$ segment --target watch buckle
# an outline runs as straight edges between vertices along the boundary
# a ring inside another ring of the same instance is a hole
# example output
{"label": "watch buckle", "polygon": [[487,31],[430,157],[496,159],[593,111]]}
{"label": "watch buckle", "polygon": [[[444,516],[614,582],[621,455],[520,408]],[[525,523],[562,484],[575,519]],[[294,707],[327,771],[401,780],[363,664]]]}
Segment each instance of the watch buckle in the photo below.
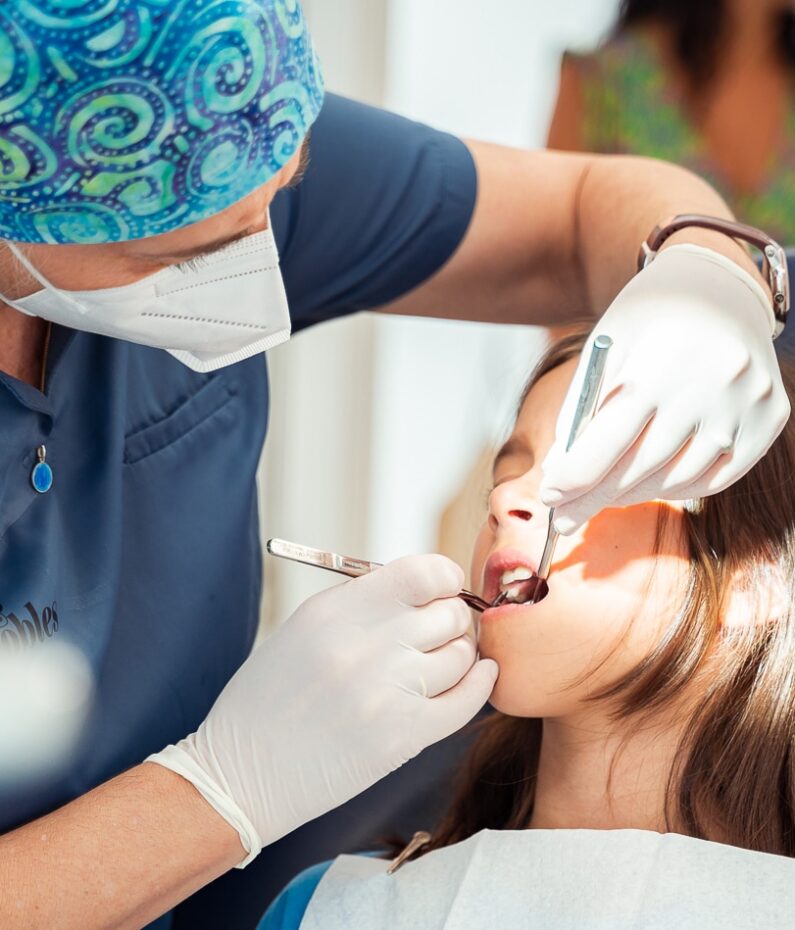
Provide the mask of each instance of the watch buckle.
{"label": "watch buckle", "polygon": [[789,278],[786,261],[786,256],[782,248],[769,244],[763,250],[764,260],[763,269],[770,285],[774,307],[774,314],[776,322],[775,339],[783,330],[787,314],[790,308],[790,301]]}

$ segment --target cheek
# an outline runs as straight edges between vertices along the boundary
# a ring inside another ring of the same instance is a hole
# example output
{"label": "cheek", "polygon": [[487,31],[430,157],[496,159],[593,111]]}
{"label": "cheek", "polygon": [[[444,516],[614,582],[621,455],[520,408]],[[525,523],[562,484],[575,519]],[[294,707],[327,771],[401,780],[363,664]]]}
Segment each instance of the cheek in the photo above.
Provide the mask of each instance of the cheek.
{"label": "cheek", "polygon": [[494,537],[486,522],[481,527],[475,541],[470,567],[470,577],[472,580],[472,584],[476,590],[481,578],[486,560],[490,552],[493,542]]}
{"label": "cheek", "polygon": [[588,697],[617,682],[634,668],[655,645],[678,608],[685,585],[687,566],[679,527],[663,541],[659,555],[654,555],[659,505],[604,512],[575,537],[560,538],[546,599],[534,607],[525,607],[483,623],[480,632],[480,653],[497,660],[502,670],[491,702],[503,712],[524,716],[560,716],[575,712]]}

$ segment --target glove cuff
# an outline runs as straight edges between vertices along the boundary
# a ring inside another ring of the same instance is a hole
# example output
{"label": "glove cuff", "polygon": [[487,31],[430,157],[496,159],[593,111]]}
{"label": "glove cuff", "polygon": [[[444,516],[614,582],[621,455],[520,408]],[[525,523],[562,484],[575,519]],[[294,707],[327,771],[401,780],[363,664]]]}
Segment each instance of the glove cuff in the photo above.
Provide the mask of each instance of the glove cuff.
{"label": "glove cuff", "polygon": [[190,737],[176,745],[170,745],[159,752],[149,756],[143,761],[160,765],[174,772],[190,782],[204,798],[238,833],[242,845],[248,855],[235,868],[242,869],[255,859],[262,849],[264,845],[256,829],[246,815],[224,789],[207,773],[202,765],[196,760],[191,752]]}
{"label": "glove cuff", "polygon": [[709,248],[693,244],[676,244],[668,247],[659,253],[650,268],[670,263],[675,257],[685,254],[690,254],[702,261],[707,261],[729,273],[738,281],[745,286],[758,302],[767,320],[772,339],[777,335],[777,321],[771,305],[770,299],[761,285],[751,274],[734,261],[719,252]]}

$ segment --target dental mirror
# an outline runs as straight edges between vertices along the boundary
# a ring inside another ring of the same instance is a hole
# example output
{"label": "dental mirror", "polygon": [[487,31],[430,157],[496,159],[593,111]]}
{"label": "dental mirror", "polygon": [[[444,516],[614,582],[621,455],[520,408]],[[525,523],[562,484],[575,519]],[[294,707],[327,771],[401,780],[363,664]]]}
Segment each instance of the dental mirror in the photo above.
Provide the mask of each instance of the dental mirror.
{"label": "dental mirror", "polygon": [[530,603],[534,604],[538,603],[546,597],[549,591],[549,587],[546,579],[537,576],[533,576],[501,592],[492,603],[490,607],[499,607],[508,603],[521,604]]}

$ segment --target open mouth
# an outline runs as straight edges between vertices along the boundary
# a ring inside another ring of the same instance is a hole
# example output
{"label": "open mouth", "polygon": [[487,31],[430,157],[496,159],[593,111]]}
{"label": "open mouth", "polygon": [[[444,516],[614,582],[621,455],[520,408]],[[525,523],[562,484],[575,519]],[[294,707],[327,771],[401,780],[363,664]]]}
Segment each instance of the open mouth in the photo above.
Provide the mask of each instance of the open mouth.
{"label": "open mouth", "polygon": [[494,601],[492,606],[501,606],[505,604],[518,604],[537,603],[547,595],[549,590],[546,580],[538,578],[534,573],[528,573],[522,569],[505,572],[500,580],[500,593]]}
{"label": "open mouth", "polygon": [[536,588],[538,580],[534,572],[527,568],[521,567],[503,572],[500,578],[500,591],[496,599],[503,602],[518,603],[525,603],[532,598]]}
{"label": "open mouth", "polygon": [[492,554],[486,564],[484,571],[483,598],[495,607],[511,604],[515,605],[538,602],[545,596],[548,590],[546,582],[537,577],[536,568],[527,557],[519,549],[505,549]]}

